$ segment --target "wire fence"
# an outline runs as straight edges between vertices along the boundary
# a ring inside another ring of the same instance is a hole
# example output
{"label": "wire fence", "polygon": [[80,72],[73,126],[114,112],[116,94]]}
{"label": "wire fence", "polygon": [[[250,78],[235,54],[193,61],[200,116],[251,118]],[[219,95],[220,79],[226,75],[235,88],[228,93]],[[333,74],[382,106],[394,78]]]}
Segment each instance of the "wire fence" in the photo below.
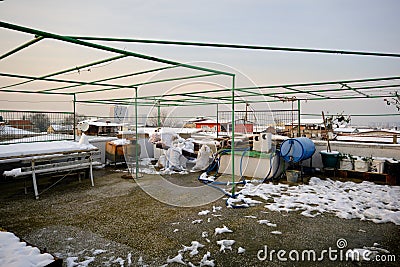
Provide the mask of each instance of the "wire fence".
{"label": "wire fence", "polygon": [[[291,110],[261,110],[257,111],[253,110],[249,111],[234,111],[234,120],[235,132],[242,133],[250,133],[271,132],[290,136],[294,134],[295,129],[297,132],[299,110],[295,109]],[[232,111],[218,111],[218,122],[221,126],[220,130],[230,132],[232,128]]]}
{"label": "wire fence", "polygon": [[26,111],[0,110],[0,145],[5,144],[40,142],[63,140],[75,140],[74,133],[74,121],[75,117],[73,112],[50,112]]}

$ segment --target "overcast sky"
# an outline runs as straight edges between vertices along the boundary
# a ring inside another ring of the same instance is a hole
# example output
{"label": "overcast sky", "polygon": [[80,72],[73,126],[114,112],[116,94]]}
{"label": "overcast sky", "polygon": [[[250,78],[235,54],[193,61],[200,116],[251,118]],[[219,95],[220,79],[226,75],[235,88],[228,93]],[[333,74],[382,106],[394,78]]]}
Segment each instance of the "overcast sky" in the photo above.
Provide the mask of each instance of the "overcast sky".
{"label": "overcast sky", "polygon": [[[6,0],[0,3],[0,16],[2,21],[64,35],[138,38],[256,45],[367,51],[400,53],[400,17],[398,13],[400,9],[400,1],[393,0],[372,1],[368,0],[294,1],[277,0],[273,1],[234,1],[187,1],[109,1],[97,0],[93,1],[15,0]],[[266,85],[396,76],[400,74],[400,60],[393,58],[377,58],[356,56],[330,55],[239,50],[211,48],[200,48],[134,44],[109,43],[111,46],[183,62],[194,62],[205,61],[223,64],[240,72],[255,84]],[[53,42],[42,42],[12,58],[7,58],[0,63],[0,71],[24,74],[42,75],[65,68],[71,67],[112,56],[112,54],[84,49],[76,50],[65,48],[61,54],[52,54]],[[333,113],[344,111],[346,113],[397,113],[393,106],[386,106],[382,99],[368,101],[343,101],[339,103],[324,102],[303,104],[303,113],[319,113],[323,110]],[[0,28],[1,54],[32,38],[32,36],[17,34]],[[119,74],[131,71],[122,69],[124,65],[114,67]],[[99,79],[92,73],[88,80]],[[2,85],[11,82],[3,77]],[[130,67],[139,69],[142,65],[138,64]],[[5,99],[1,99],[1,105],[6,106]],[[399,120],[399,117],[393,117],[389,120]],[[58,77],[67,79],[73,77]]]}

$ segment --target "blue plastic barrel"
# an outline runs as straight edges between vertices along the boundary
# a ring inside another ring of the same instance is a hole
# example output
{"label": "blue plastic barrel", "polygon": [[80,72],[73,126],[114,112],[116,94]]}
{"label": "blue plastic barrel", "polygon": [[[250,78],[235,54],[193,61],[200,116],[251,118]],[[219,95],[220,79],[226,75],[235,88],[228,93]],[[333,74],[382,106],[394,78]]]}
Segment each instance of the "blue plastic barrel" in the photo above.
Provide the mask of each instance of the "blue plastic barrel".
{"label": "blue plastic barrel", "polygon": [[281,143],[280,156],[287,162],[295,162],[295,163],[309,158],[314,154],[315,150],[315,145],[311,139],[304,137],[300,137],[298,138],[294,138],[288,139]]}

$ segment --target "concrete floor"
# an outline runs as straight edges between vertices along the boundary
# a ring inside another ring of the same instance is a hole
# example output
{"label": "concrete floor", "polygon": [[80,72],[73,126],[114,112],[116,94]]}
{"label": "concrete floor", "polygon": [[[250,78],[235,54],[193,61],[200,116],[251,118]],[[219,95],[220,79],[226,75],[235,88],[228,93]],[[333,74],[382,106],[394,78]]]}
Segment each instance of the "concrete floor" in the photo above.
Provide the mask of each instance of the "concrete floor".
{"label": "concrete floor", "polygon": [[[376,243],[397,257],[397,263],[386,263],[385,266],[399,266],[400,258],[400,227],[393,224],[377,224],[367,221],[340,219],[328,213],[314,218],[304,217],[297,212],[283,213],[267,211],[262,205],[240,209],[226,208],[224,199],[215,190],[208,187],[210,194],[202,198],[195,196],[182,196],[176,205],[189,201],[203,203],[207,197],[218,199],[200,206],[184,207],[173,206],[160,202],[144,192],[142,188],[152,188],[155,193],[160,188],[158,180],[152,175],[144,175],[137,183],[128,173],[110,168],[95,170],[95,187],[91,187],[89,178],[79,182],[76,177],[69,177],[41,195],[39,200],[35,200],[31,189],[25,196],[22,181],[4,182],[0,184],[0,227],[12,232],[36,246],[64,259],[64,266],[67,266],[67,259],[71,257],[79,257],[75,262],[82,262],[94,256],[94,261],[88,266],[129,266],[129,258],[132,266],[160,266],[167,263],[167,259],[175,257],[184,246],[190,246],[192,241],[198,241],[205,246],[199,249],[199,254],[192,257],[185,251],[184,260],[198,266],[204,254],[208,251],[217,266],[354,266],[354,263],[339,260],[331,261],[326,254],[323,261],[279,261],[276,254],[272,259],[260,260],[257,254],[262,257],[265,246],[270,250],[314,250],[318,253],[325,249],[337,249],[337,239],[344,238],[347,242],[347,248],[358,248]],[[194,188],[198,193],[205,189],[197,181],[197,174],[167,176],[172,184]],[[216,242],[222,239],[232,239],[236,241],[232,251],[221,252]],[[214,228],[226,226],[234,232],[214,236]],[[278,227],[263,226],[256,221],[264,219],[274,222]],[[201,210],[213,210],[213,206],[223,209],[204,215],[198,215]],[[361,266],[383,266],[375,262],[362,262]],[[47,178],[43,178],[38,181],[42,190],[46,186]],[[246,248],[245,254],[237,254],[238,247]],[[273,230],[281,231],[281,235],[271,234]],[[192,224],[197,219],[202,219],[202,223]],[[165,196],[172,192],[166,191],[159,194]],[[208,233],[208,237],[204,237],[203,231]],[[180,266],[175,263],[167,266]]]}

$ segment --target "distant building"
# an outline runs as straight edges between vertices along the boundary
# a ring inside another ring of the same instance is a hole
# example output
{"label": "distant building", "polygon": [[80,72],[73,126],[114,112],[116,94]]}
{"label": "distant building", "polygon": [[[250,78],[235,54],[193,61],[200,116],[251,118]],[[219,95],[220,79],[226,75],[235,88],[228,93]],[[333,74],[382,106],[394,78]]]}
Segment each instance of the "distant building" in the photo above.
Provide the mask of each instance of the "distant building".
{"label": "distant building", "polygon": [[220,122],[216,122],[218,121],[211,119],[212,120],[208,119],[209,120],[205,120],[194,122],[195,128],[204,130],[205,131],[210,131],[215,132],[218,130],[220,133],[222,130],[222,126]]}
{"label": "distant building", "polygon": [[300,127],[300,131],[300,135],[305,137],[312,138],[322,138],[322,139],[326,138],[325,128],[324,125],[322,117],[321,119],[300,119],[300,126],[298,124],[298,120],[293,121],[293,123],[288,124],[290,123],[285,124],[285,133],[289,136],[297,136],[298,132],[298,127]]}
{"label": "distant building", "polygon": [[184,121],[184,128],[195,128],[200,129],[204,131],[211,131],[215,132],[218,130],[219,132],[224,130],[220,122],[217,123],[217,121],[209,117],[196,117],[191,119]]}
{"label": "distant building", "polygon": [[[250,121],[241,119],[235,121],[235,127],[234,131],[237,133],[253,133],[254,129],[254,123]],[[231,132],[232,127],[232,123],[230,121],[228,124],[228,132]]]}
{"label": "distant building", "polygon": [[53,134],[73,134],[73,125],[63,125],[53,124],[48,127],[47,132]]}
{"label": "distant building", "polygon": [[8,120],[8,124],[11,128],[12,127],[25,130],[33,130],[34,128],[34,127],[33,123],[29,120],[23,119],[19,119],[21,120]]}
{"label": "distant building", "polygon": [[82,130],[79,129],[79,124],[86,124],[88,125],[88,129],[83,132],[87,135],[102,136],[117,136],[118,132],[123,130],[123,124],[109,121],[89,120],[85,120],[87,121],[82,121],[78,123],[78,129],[77,131],[78,135],[82,135]]}

